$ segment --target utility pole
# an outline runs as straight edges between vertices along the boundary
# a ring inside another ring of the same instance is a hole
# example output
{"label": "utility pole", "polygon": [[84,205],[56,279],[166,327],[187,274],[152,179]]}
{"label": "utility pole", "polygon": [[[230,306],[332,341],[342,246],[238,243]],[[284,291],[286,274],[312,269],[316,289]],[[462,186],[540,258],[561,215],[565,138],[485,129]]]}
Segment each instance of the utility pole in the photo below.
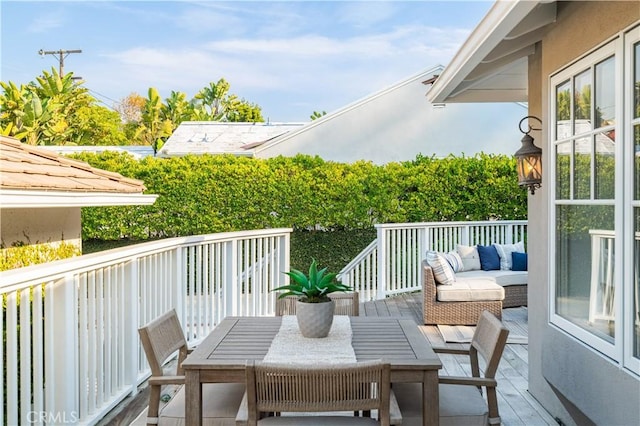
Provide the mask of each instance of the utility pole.
{"label": "utility pole", "polygon": [[61,79],[64,75],[64,60],[69,54],[74,53],[82,53],[82,50],[78,49],[74,50],[65,50],[61,49],[57,51],[46,51],[41,48],[38,52],[39,55],[43,57],[46,55],[52,55],[58,59],[59,63],[59,74]]}

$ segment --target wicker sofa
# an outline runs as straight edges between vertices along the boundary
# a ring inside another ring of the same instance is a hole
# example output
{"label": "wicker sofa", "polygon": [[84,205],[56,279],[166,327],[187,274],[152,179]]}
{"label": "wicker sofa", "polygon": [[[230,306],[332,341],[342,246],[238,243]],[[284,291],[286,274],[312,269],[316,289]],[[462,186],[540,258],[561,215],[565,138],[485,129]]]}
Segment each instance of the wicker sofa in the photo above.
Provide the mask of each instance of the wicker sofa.
{"label": "wicker sofa", "polygon": [[[527,304],[527,272],[513,271],[476,271],[460,272],[456,274],[456,279],[461,282],[475,284],[481,281],[483,285],[471,286],[462,290],[468,292],[468,297],[462,297],[466,300],[443,301],[438,300],[437,284],[432,269],[427,262],[423,260],[422,269],[423,309],[423,318],[424,324],[441,324],[472,325],[476,324],[481,312],[486,309],[501,319],[502,307],[522,306]],[[448,290],[456,290],[456,286],[446,286]],[[489,297],[483,297],[484,293]]]}

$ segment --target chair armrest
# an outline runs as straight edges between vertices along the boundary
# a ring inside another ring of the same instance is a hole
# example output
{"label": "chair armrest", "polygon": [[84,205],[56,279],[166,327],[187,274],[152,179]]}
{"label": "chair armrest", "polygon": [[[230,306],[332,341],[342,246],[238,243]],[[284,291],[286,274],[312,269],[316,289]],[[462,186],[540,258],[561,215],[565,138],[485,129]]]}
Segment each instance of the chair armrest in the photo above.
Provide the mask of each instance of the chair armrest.
{"label": "chair armrest", "polygon": [[390,407],[389,405],[390,413],[390,425],[393,426],[402,425],[402,415],[395,394],[391,388],[390,393]]}
{"label": "chair armrest", "polygon": [[497,380],[490,378],[470,377],[456,376],[439,376],[439,383],[442,384],[468,385],[478,386],[495,387],[497,386]]}
{"label": "chair armrest", "polygon": [[241,402],[236,416],[235,421],[236,426],[248,426],[248,405],[247,394],[245,391],[243,398]]}
{"label": "chair armrest", "polygon": [[439,347],[435,347],[435,346],[431,348],[437,353],[455,354],[462,355],[469,355],[471,349],[467,348],[461,348]]}
{"label": "chair armrest", "polygon": [[185,384],[185,376],[151,376],[148,381],[149,385],[164,385],[173,384],[180,385]]}

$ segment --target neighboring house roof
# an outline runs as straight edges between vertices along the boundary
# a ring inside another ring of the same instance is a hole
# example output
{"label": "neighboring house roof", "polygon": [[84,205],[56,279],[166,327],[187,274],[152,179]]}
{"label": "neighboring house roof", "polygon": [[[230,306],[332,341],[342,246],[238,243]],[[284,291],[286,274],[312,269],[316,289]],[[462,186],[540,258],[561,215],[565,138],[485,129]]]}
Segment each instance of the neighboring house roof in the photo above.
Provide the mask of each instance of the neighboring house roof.
{"label": "neighboring house roof", "polygon": [[435,65],[368,95],[285,134],[276,137],[253,150],[255,158],[268,158],[301,154],[319,156],[327,161],[348,162],[363,160],[381,164],[397,161],[412,161],[418,153],[427,156],[445,157],[449,155],[474,155],[480,152],[511,155],[515,149],[512,137],[503,128],[520,119],[527,108],[517,103],[452,104],[442,105],[438,108],[426,101],[424,96],[425,84],[444,69],[443,65]]}
{"label": "neighboring house roof", "polygon": [[546,25],[556,20],[556,2],[545,0],[498,0],[458,51],[452,60],[440,75],[427,94],[427,98],[431,103],[452,102],[527,102],[528,72],[528,62],[527,57],[535,52],[535,44],[542,39]]}
{"label": "neighboring house roof", "polygon": [[[435,78],[445,68],[441,65],[437,65],[392,85],[351,103],[337,110],[316,119],[304,125],[285,134],[281,134],[255,148],[256,154],[269,149],[288,140],[292,139],[301,134],[309,131],[317,127],[330,125],[329,123],[348,113],[365,105],[369,104],[401,87],[408,85],[416,81],[429,82],[424,78]],[[369,128],[376,128],[372,123]]]}
{"label": "neighboring house roof", "polygon": [[250,156],[254,155],[250,149],[273,138],[303,126],[305,123],[245,123],[223,122],[197,122],[182,122],[159,151],[158,157],[164,157],[181,156],[191,154],[228,154]]}
{"label": "neighboring house roof", "polygon": [[153,204],[157,195],[142,195],[145,187],[142,181],[124,177],[119,174],[95,168],[83,162],[72,160],[44,149],[24,144],[13,138],[0,136],[0,205],[4,208],[88,206]]}
{"label": "neighboring house roof", "polygon": [[131,155],[136,159],[141,159],[145,157],[154,155],[153,147],[149,146],[134,146],[128,145],[130,146],[42,146],[41,148],[65,155],[77,153],[83,153],[87,152],[94,153],[100,153],[108,151],[125,152]]}

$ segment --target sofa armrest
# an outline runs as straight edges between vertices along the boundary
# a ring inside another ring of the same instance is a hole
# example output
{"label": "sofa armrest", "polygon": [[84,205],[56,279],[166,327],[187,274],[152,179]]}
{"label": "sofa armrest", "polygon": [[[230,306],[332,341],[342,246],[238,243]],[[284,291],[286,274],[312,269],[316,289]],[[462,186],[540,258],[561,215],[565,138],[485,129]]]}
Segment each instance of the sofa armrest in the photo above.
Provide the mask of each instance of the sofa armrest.
{"label": "sofa armrest", "polygon": [[425,259],[422,264],[422,287],[424,299],[430,301],[435,302],[437,296],[435,279],[432,268],[428,264]]}

